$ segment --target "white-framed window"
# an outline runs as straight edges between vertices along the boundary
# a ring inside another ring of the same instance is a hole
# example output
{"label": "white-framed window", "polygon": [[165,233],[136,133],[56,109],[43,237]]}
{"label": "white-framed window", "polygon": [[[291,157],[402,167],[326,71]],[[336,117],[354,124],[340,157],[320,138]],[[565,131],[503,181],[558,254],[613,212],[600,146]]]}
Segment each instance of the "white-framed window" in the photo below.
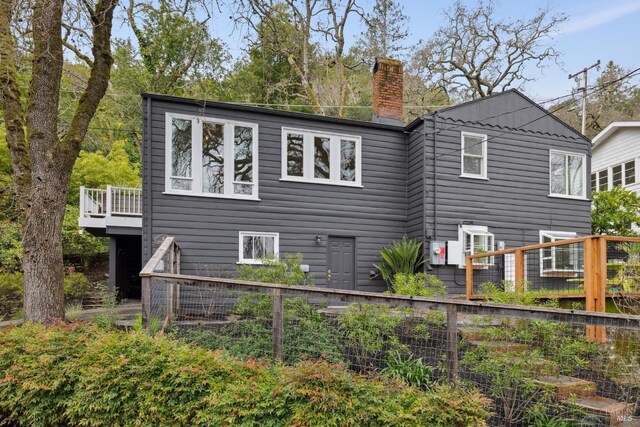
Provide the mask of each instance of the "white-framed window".
{"label": "white-framed window", "polygon": [[166,113],[166,149],[165,162],[166,171],[165,192],[171,194],[182,194],[215,197],[251,199],[258,199],[258,124],[200,116]]}
{"label": "white-framed window", "polygon": [[624,186],[632,185],[636,183],[636,160],[632,159],[601,170],[595,171],[591,174],[591,185],[592,191],[603,191],[611,189],[617,185]]}
{"label": "white-framed window", "polygon": [[282,127],[282,180],[361,187],[361,138],[358,136]]}
{"label": "white-framed window", "polygon": [[[484,226],[470,225],[464,224],[459,226],[459,239],[461,246],[462,253],[461,262],[459,265],[462,269],[466,267],[466,256],[488,252],[492,252],[494,248],[494,235],[488,231],[488,227]],[[493,265],[493,257],[474,259],[474,266],[486,266]]]}
{"label": "white-framed window", "polygon": [[583,154],[550,150],[550,196],[573,198],[586,198],[586,156]]}
{"label": "white-framed window", "polygon": [[[582,271],[583,255],[578,245],[568,244],[569,245],[554,246],[540,249],[539,253],[540,261],[540,275],[543,277],[574,277],[577,273]],[[577,234],[574,232],[567,232],[542,230],[539,232],[540,238],[540,243],[549,243],[576,238]]]}
{"label": "white-framed window", "polygon": [[263,258],[278,257],[279,253],[279,233],[263,232],[255,232],[241,231],[239,234],[239,263],[254,264],[262,264]]}
{"label": "white-framed window", "polygon": [[461,132],[461,177],[485,179],[487,178],[487,135],[465,132]]}

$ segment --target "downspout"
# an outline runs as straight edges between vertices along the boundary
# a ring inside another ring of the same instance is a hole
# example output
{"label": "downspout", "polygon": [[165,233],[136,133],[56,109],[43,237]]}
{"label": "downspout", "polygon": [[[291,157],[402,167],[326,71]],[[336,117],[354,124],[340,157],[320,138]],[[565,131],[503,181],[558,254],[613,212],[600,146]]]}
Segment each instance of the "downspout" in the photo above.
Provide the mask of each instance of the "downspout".
{"label": "downspout", "polygon": [[437,155],[436,142],[437,120],[437,111],[433,115],[432,127],[433,131],[432,137],[433,149],[433,189],[434,193],[433,212],[433,228],[434,240],[438,240],[438,221],[437,204],[438,192],[437,181],[438,177],[437,170]]}
{"label": "downspout", "polygon": [[[142,205],[142,229],[143,235],[145,230],[145,221],[146,219],[147,237],[147,254],[149,258],[153,254],[152,211],[151,207],[152,203],[151,178],[151,132],[152,110],[152,100],[148,97],[146,99],[146,111],[145,117],[147,121],[146,131],[143,140],[142,154],[143,156],[143,188],[142,197],[147,200]],[[143,263],[149,260],[142,257]]]}
{"label": "downspout", "polygon": [[422,214],[422,232],[423,254],[427,254],[426,258],[427,262],[424,263],[422,267],[423,273],[431,269],[430,262],[430,249],[426,247],[427,240],[431,236],[427,236],[426,213],[426,203],[428,192],[426,185],[426,178],[427,174],[426,165],[426,127],[424,118],[423,116],[422,131],[422,139],[421,143],[422,147],[422,184],[423,192],[422,203],[423,207]]}

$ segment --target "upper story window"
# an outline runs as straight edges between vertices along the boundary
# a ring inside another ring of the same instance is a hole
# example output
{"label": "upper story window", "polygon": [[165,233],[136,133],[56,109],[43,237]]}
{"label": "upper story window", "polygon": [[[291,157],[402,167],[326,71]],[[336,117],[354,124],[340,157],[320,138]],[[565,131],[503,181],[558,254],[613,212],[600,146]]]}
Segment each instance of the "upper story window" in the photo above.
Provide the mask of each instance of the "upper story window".
{"label": "upper story window", "polygon": [[461,134],[462,147],[461,154],[461,177],[477,178],[486,179],[487,177],[487,137],[486,135],[463,132]]}
{"label": "upper story window", "polygon": [[239,263],[261,264],[264,258],[278,257],[279,253],[279,233],[251,232],[247,232],[241,231],[239,234]]}
{"label": "upper story window", "polygon": [[623,163],[615,165],[605,169],[592,173],[591,177],[592,191],[604,191],[612,188],[618,185],[623,186],[631,185],[636,183],[636,170],[635,160],[630,160]]}
{"label": "upper story window", "polygon": [[550,195],[563,197],[576,198],[586,198],[585,188],[586,176],[586,156],[582,154],[550,150]]}
{"label": "upper story window", "polygon": [[165,191],[169,193],[197,195],[202,196],[253,199],[258,199],[257,177],[258,129],[257,124],[232,121],[206,117],[166,113],[166,176]]}
{"label": "upper story window", "polygon": [[361,186],[361,137],[355,136],[287,128],[282,128],[282,179],[287,180],[340,185],[353,186]]}

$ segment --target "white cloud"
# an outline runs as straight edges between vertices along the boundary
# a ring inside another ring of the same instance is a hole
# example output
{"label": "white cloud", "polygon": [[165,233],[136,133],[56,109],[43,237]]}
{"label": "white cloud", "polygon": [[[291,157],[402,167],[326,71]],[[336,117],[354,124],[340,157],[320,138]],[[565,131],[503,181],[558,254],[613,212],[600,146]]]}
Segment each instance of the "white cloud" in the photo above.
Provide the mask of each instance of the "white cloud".
{"label": "white cloud", "polygon": [[640,1],[634,1],[628,3],[619,5],[608,9],[601,8],[588,14],[578,16],[569,20],[569,21],[560,32],[563,34],[575,33],[591,29],[616,20],[630,14],[640,11]]}

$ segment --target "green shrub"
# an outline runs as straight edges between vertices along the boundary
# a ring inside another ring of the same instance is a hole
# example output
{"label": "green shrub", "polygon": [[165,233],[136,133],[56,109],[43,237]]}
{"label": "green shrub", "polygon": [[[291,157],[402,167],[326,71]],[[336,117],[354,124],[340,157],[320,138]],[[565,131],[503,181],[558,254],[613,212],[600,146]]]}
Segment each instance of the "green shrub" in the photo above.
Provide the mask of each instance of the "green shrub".
{"label": "green shrub", "polygon": [[108,238],[96,237],[86,232],[81,232],[78,224],[79,208],[77,205],[66,205],[62,234],[63,253],[65,257],[77,260],[86,268],[89,264],[91,260],[98,256],[108,253],[109,247],[109,243]]}
{"label": "green shrub", "polygon": [[[490,281],[485,281],[479,285],[479,293],[484,297],[486,301],[490,302],[514,305],[537,306],[541,306],[553,308],[559,308],[559,301],[556,299],[549,299],[545,301],[541,300],[538,293],[529,291],[518,292],[508,291],[504,291],[501,287]],[[527,287],[525,283],[525,288]]]}
{"label": "green shrub", "polygon": [[446,287],[442,281],[437,277],[433,275],[427,275],[423,273],[407,274],[409,273],[399,273],[394,276],[395,289],[395,293],[401,295],[416,296],[425,297],[442,296],[446,294]]}
{"label": "green shrub", "polygon": [[413,425],[446,426],[486,426],[489,401],[476,391],[437,385],[426,392],[383,377],[363,377],[349,373],[342,365],[325,362],[302,362],[294,366],[268,366],[254,361],[239,362],[220,352],[213,352],[179,344],[164,335],[150,336],[141,332],[106,331],[89,324],[58,325],[52,327],[30,324],[23,327],[0,330],[0,416],[5,423],[35,426],[61,425],[178,426],[202,425],[329,426],[402,426]]}
{"label": "green shrub", "polygon": [[0,320],[5,319],[9,319],[17,317],[21,311],[23,303],[23,273],[0,273]]}
{"label": "green shrub", "polygon": [[9,272],[9,273],[14,272],[21,271],[22,265],[23,251],[22,253],[21,227],[19,223],[10,221],[0,221],[0,271]]}
{"label": "green shrub", "polygon": [[73,272],[67,274],[64,279],[64,292],[65,300],[69,302],[81,302],[89,296],[94,288],[84,273]]}
{"label": "green shrub", "polygon": [[403,319],[401,315],[393,312],[389,307],[370,304],[351,303],[346,313],[338,317],[339,328],[344,338],[345,345],[351,347],[356,360],[357,368],[364,369],[370,367],[374,358],[384,350],[405,350],[406,346],[400,343],[399,337],[396,333],[396,327],[400,325]]}
{"label": "green shrub", "polygon": [[402,380],[411,385],[418,387],[426,387],[433,376],[434,372],[434,368],[423,363],[422,359],[413,357],[411,354],[405,354],[399,351],[391,351],[387,356],[386,366],[383,371],[386,375]]}
{"label": "green shrub", "polygon": [[389,290],[394,291],[394,276],[399,273],[413,274],[425,263],[422,243],[414,239],[410,239],[405,235],[401,241],[393,242],[390,246],[382,248],[379,257],[379,263],[374,265],[387,283]]}
{"label": "green shrub", "polygon": [[[239,298],[231,312],[244,318],[215,330],[191,330],[182,333],[182,340],[210,350],[224,349],[234,356],[244,360],[250,357],[271,359],[273,347],[272,342],[272,300],[270,295],[258,294],[245,294]],[[317,312],[316,308],[298,298],[285,298],[283,302],[284,338],[283,359],[285,363],[292,364],[301,360],[322,358],[334,362],[342,361],[341,353],[342,349],[337,332],[328,322],[324,315]]]}
{"label": "green shrub", "polygon": [[303,259],[302,254],[285,254],[284,259],[272,258],[263,258],[262,265],[256,266],[243,264],[238,267],[238,279],[242,280],[276,284],[281,284],[291,286],[312,285],[312,277],[303,272],[301,266]]}

